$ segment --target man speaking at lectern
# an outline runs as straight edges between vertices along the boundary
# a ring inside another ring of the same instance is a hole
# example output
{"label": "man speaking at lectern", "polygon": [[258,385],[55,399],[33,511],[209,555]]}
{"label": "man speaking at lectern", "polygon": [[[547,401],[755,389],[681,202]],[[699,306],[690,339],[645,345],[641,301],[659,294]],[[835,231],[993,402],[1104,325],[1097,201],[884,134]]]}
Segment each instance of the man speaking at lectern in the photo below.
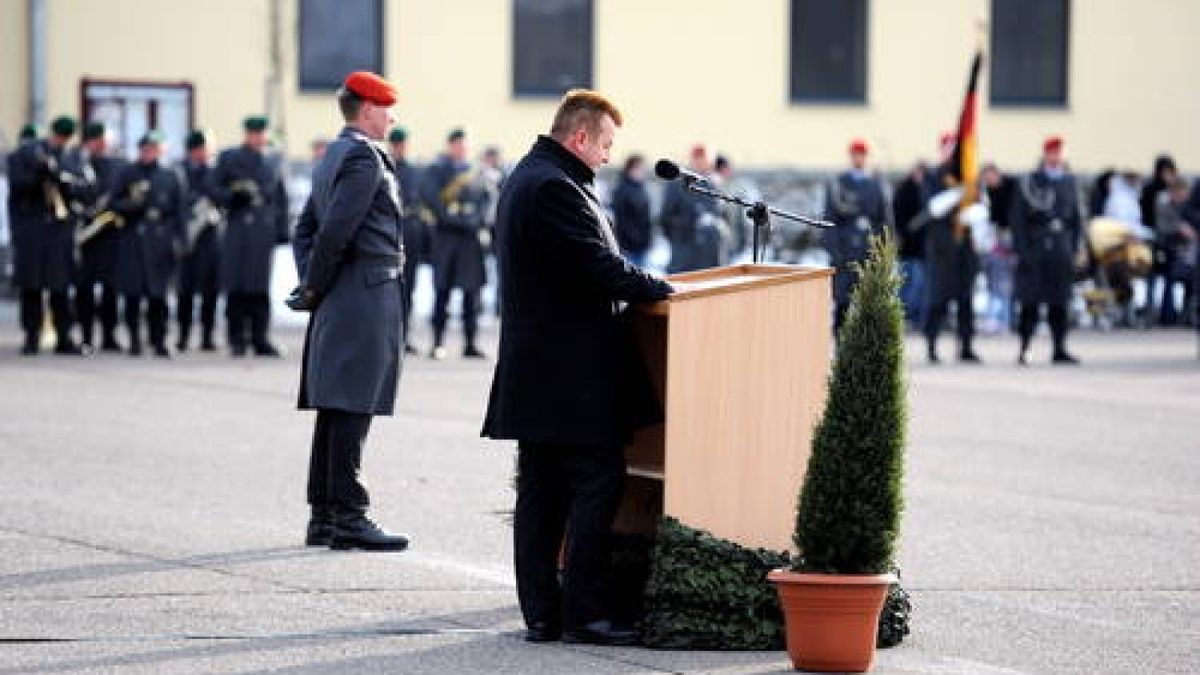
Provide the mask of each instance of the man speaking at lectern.
{"label": "man speaking at lectern", "polygon": [[[558,640],[599,644],[633,644],[639,639],[635,631],[612,624],[606,603],[609,568],[609,536],[623,489],[625,472],[623,450],[634,428],[658,416],[657,404],[620,317],[620,302],[652,302],[667,298],[673,288],[622,258],[610,222],[593,189],[594,171],[607,162],[621,114],[611,102],[596,92],[574,89],[564,96],[548,135],[539,137],[504,185],[498,201],[496,232],[502,323],[499,352],[482,434],[488,438],[517,440],[519,449],[514,541],[518,597],[527,628],[526,639],[536,642]],[[557,579],[557,561],[565,531],[567,536],[562,584]]]}

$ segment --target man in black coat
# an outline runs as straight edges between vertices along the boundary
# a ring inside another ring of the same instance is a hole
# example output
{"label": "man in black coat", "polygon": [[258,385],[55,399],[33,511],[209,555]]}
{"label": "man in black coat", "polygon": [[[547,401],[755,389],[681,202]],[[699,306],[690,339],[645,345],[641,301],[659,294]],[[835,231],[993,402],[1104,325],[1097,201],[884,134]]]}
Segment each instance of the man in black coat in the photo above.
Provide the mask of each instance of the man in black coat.
{"label": "man in black coat", "polygon": [[1068,309],[1074,282],[1075,258],[1082,235],[1080,206],[1075,178],[1068,171],[1062,157],[1062,139],[1056,136],[1045,140],[1041,167],[1020,179],[1010,214],[1013,243],[1017,259],[1015,278],[1015,294],[1020,304],[1018,327],[1020,338],[1019,365],[1027,364],[1027,352],[1039,319],[1040,307],[1045,306],[1053,342],[1052,364],[1073,365],[1079,361],[1067,351]]}
{"label": "man in black coat", "polygon": [[484,354],[476,345],[477,328],[481,291],[486,279],[483,239],[485,232],[489,196],[486,189],[466,159],[468,153],[464,131],[456,128],[448,135],[446,152],[425,169],[421,192],[422,204],[432,212],[434,221],[432,248],[435,285],[435,301],[432,320],[434,340],[431,356],[439,360],[445,358],[444,336],[448,320],[448,306],[452,291],[457,287],[462,293],[462,317],[465,339],[463,357],[468,358],[483,358]]}
{"label": "man in black coat", "polygon": [[925,277],[927,302],[925,322],[923,328],[926,339],[928,360],[932,365],[940,362],[937,347],[937,341],[951,302],[955,305],[957,331],[959,339],[959,361],[968,364],[981,364],[981,359],[973,350],[975,319],[973,304],[973,291],[980,267],[979,260],[970,231],[968,212],[987,208],[977,204],[960,210],[963,188],[958,169],[949,162],[942,165],[937,172],[942,189],[931,197],[926,207],[925,232]]}
{"label": "man in black coat", "polygon": [[841,173],[827,185],[825,217],[836,226],[823,231],[822,238],[835,270],[833,289],[835,306],[834,325],[835,336],[842,324],[856,283],[857,273],[852,266],[865,260],[869,252],[870,237],[882,233],[887,224],[888,206],[880,180],[867,171],[868,146],[865,141],[856,138],[850,145],[851,168]]}
{"label": "man in black coat", "polygon": [[117,286],[124,299],[124,313],[130,339],[129,352],[130,356],[140,356],[142,352],[140,326],[142,302],[146,300],[149,343],[156,357],[169,358],[165,343],[167,315],[167,288],[175,267],[176,255],[184,240],[183,195],[175,173],[159,165],[163,138],[157,131],[150,131],[139,140],[137,161],[123,169],[116,178],[108,202],[122,220],[117,242]]}
{"label": "man in black coat", "polygon": [[[727,245],[726,236],[728,225],[721,217],[720,203],[714,197],[687,189],[683,181],[672,181],[664,190],[663,203],[660,219],[661,228],[671,245],[671,255],[667,271],[674,273],[711,268],[720,265],[722,257],[722,248]],[[688,166],[692,172],[706,178],[713,170],[708,147],[698,143],[691,149]]]}
{"label": "man in black coat", "polygon": [[[116,286],[118,231],[112,227],[104,227],[86,241],[79,244],[75,286],[75,307],[81,331],[81,345],[86,354],[94,351],[93,336],[97,317],[102,329],[101,350],[108,352],[121,352],[116,336],[118,293]],[[65,163],[78,182],[76,193],[79,208],[77,224],[84,227],[108,208],[108,195],[118,174],[125,164],[120,158],[106,155],[107,137],[105,125],[100,122],[90,122],[84,126],[81,144],[69,153]],[[100,289],[100,303],[96,302],[96,286]]]}
{"label": "man in black coat", "polygon": [[929,170],[923,162],[917,162],[896,189],[892,202],[892,217],[898,240],[900,267],[904,277],[900,292],[901,299],[904,305],[906,319],[912,326],[923,327],[925,323],[925,207],[931,195],[931,186],[927,178]]}
{"label": "man in black coat", "polygon": [[396,127],[389,132],[388,141],[404,209],[402,220],[403,242],[405,253],[403,273],[404,297],[403,320],[405,347],[405,354],[417,354],[410,335],[413,297],[418,265],[428,254],[430,235],[426,224],[422,218],[419,196],[420,172],[407,158],[407,147],[408,131],[402,127]]}
{"label": "man in black coat", "polygon": [[223,217],[210,193],[209,175],[212,171],[206,137],[202,131],[193,130],[185,141],[186,156],[178,170],[185,194],[184,203],[185,241],[184,254],[180,262],[177,292],[177,319],[179,332],[176,347],[181,352],[188,350],[191,329],[195,316],[194,306],[196,295],[200,296],[201,351],[215,351],[214,335],[216,310],[220,288],[220,239]]}
{"label": "man in black coat", "polygon": [[615,231],[622,253],[637,266],[645,266],[653,238],[650,199],[645,183],[645,161],[642,155],[634,154],[627,159],[611,198]]}
{"label": "man in black coat", "polygon": [[[620,114],[609,101],[593,91],[573,90],[564,97],[548,136],[541,136],[513,171],[500,194],[497,215],[497,251],[501,284],[502,322],[499,353],[482,434],[488,438],[517,440],[519,451],[514,537],[518,594],[530,641],[566,640],[604,644],[627,644],[637,640],[636,632],[612,625],[606,600],[609,557],[608,539],[624,485],[625,462],[622,450],[636,425],[652,420],[660,411],[645,408],[631,409],[630,401],[654,401],[650,386],[618,314],[620,302],[650,302],[667,298],[673,287],[627,262],[621,255],[615,235],[594,190],[594,170],[606,163]],[[566,566],[560,587],[556,562],[566,532]],[[625,375],[640,371],[637,380]]]}
{"label": "man in black coat", "polygon": [[338,103],[347,125],[327,149],[314,173],[312,191],[297,225],[294,250],[301,285],[287,303],[294,309],[312,311],[306,335],[299,398],[299,409],[317,409],[311,452],[308,494],[312,512],[305,543],[330,546],[335,549],[402,550],[409,544],[406,536],[387,534],[366,516],[370,497],[358,477],[362,451],[373,415],[392,415],[401,367],[402,319],[402,208],[391,158],[374,142],[383,140],[393,120],[390,108],[396,102],[395,88],[375,74],[359,71],[349,75],[338,93]]}
{"label": "man in black coat", "polygon": [[76,179],[64,165],[66,145],[77,129],[75,119],[63,116],[52,121],[50,138],[22,143],[7,159],[10,194],[10,221],[14,258],[14,284],[20,291],[20,317],[25,336],[22,355],[37,354],[47,295],[57,337],[56,354],[75,355],[83,353],[69,335],[74,319],[69,295],[73,272],[74,230],[76,219],[70,208],[75,200]]}
{"label": "man in black coat", "polygon": [[278,158],[266,156],[268,119],[261,116],[250,116],[244,122],[245,137],[242,146],[222,151],[210,178],[210,194],[226,212],[226,225],[221,248],[222,285],[227,294],[226,307],[229,346],[233,356],[244,356],[248,342],[257,356],[276,357],[280,354],[268,338],[270,307],[269,293],[275,245],[289,242],[288,199]]}

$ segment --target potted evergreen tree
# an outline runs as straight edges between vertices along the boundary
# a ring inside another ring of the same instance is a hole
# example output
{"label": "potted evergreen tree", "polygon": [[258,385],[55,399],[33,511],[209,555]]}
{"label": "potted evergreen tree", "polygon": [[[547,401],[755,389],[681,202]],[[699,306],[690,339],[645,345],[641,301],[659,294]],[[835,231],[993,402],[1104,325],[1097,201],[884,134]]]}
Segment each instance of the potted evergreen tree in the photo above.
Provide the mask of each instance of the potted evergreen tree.
{"label": "potted evergreen tree", "polygon": [[873,662],[879,616],[889,585],[902,508],[903,460],[907,420],[903,350],[903,314],[898,295],[899,280],[896,269],[896,244],[888,235],[872,241],[870,257],[860,266],[857,286],[839,338],[838,350],[829,382],[829,396],[813,440],[812,452],[799,498],[794,539],[799,554],[789,570],[774,570],[768,577],[776,585],[785,618],[788,652],[797,670],[864,672]]}

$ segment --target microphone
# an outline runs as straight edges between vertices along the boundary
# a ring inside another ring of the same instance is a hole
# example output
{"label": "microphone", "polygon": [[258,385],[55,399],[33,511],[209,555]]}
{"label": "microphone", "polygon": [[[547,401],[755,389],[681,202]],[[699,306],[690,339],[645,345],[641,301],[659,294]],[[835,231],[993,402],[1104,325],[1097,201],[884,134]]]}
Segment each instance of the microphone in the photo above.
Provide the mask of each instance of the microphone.
{"label": "microphone", "polygon": [[692,171],[680,167],[676,163],[666,159],[660,159],[655,165],[655,174],[660,178],[664,180],[674,180],[682,176],[686,182],[707,182],[704,177]]}

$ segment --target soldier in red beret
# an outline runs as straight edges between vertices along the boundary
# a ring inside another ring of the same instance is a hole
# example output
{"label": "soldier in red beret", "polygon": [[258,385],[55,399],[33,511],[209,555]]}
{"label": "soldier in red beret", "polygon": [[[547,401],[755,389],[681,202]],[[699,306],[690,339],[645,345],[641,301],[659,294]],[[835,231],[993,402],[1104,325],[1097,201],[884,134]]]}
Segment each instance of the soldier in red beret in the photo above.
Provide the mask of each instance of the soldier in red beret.
{"label": "soldier in red beret", "polygon": [[832,264],[836,270],[833,284],[835,307],[834,323],[835,333],[842,326],[855,283],[853,265],[866,259],[869,249],[869,236],[881,234],[888,221],[888,205],[880,178],[869,171],[867,166],[868,148],[866,140],[854,139],[848,149],[852,168],[838,175],[827,187],[825,217],[836,225],[822,233],[823,243],[830,255]]}
{"label": "soldier in red beret", "polygon": [[314,169],[312,191],[297,224],[293,248],[301,284],[287,301],[292,309],[311,312],[305,343],[298,407],[317,410],[311,450],[308,496],[312,512],[305,543],[340,549],[398,551],[408,547],[407,536],[385,532],[368,517],[369,495],[359,478],[362,452],[373,415],[392,415],[401,368],[403,298],[402,205],[392,159],[379,144],[395,121],[390,108],[397,100],[394,87],[373,73],[355,72],[347,78],[337,96],[346,125]]}

